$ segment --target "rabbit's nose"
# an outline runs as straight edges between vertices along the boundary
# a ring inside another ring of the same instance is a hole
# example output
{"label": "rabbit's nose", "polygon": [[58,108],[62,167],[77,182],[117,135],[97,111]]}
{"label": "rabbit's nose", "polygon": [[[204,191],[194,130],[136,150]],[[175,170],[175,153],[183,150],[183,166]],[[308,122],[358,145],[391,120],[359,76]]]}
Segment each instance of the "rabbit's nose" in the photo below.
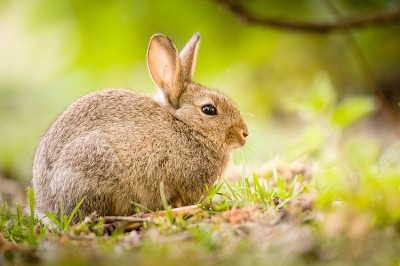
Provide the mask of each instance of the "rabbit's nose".
{"label": "rabbit's nose", "polygon": [[249,134],[248,128],[246,123],[244,122],[243,121],[242,130],[242,134],[245,139]]}

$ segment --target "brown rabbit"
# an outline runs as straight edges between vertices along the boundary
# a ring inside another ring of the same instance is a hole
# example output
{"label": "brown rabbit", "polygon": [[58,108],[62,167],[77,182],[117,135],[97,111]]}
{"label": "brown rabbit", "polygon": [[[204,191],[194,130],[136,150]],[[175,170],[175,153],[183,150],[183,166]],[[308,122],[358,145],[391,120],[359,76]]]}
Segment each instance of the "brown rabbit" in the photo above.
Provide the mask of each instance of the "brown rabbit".
{"label": "brown rabbit", "polygon": [[132,202],[138,203],[147,209],[156,210],[163,207],[160,192],[160,183],[164,183],[164,190],[168,203],[174,206],[195,204],[206,192],[206,185],[211,186],[227,165],[229,154],[233,149],[244,145],[249,131],[233,101],[220,92],[205,87],[192,81],[200,36],[195,34],[180,54],[170,39],[158,33],[151,38],[147,55],[148,68],[155,83],[162,93],[163,98],[155,99],[143,94],[121,89],[111,89],[93,93],[79,99],[70,105],[51,126],[41,141],[35,156],[33,168],[33,186],[35,193],[36,209],[40,212],[59,212],[61,200],[66,214],[71,213],[75,206],[85,197],[81,210],[85,216],[96,210],[101,215],[131,215],[135,208]]}

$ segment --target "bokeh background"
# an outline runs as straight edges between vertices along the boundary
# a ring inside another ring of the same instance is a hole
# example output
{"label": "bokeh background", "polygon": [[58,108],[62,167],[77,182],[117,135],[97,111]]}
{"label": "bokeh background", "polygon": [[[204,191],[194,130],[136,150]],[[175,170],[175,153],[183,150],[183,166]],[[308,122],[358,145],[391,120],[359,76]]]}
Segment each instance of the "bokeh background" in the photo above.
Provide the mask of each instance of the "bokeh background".
{"label": "bokeh background", "polygon": [[[29,185],[34,153],[41,137],[52,122],[74,100],[90,92],[108,88],[126,88],[152,94],[155,87],[148,73],[145,56],[149,39],[154,33],[165,33],[180,49],[195,32],[199,32],[202,38],[195,79],[204,85],[224,91],[236,101],[250,127],[250,142],[233,156],[236,164],[258,165],[278,156],[294,159],[304,156],[319,156],[328,160],[344,147],[346,152],[373,153],[379,156],[391,149],[389,153],[395,157],[399,146],[396,121],[388,119],[379,102],[371,91],[371,87],[362,65],[344,32],[316,34],[243,23],[218,1],[148,0],[81,1],[77,0],[1,0],[0,5],[0,176],[18,181],[20,185]],[[399,114],[398,106],[400,91],[400,23],[395,22],[350,30],[390,108],[389,113]],[[235,1],[250,10],[262,16],[299,21],[333,21],[338,18],[324,1],[261,1]],[[356,16],[395,8],[400,2],[387,0],[339,1],[333,2],[343,16]]]}

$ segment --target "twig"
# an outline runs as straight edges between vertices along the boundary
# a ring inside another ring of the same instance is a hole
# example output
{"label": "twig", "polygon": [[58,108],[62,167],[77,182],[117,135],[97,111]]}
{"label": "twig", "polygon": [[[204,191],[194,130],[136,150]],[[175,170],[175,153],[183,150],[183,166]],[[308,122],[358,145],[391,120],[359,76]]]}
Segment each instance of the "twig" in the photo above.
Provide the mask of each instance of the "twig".
{"label": "twig", "polygon": [[[176,208],[169,210],[172,214],[175,217],[179,215],[187,216],[188,215],[193,215],[199,212],[198,205],[190,205],[188,206],[187,206]],[[163,211],[149,213],[143,214],[142,213],[141,217],[148,218],[152,218],[158,216],[165,216],[167,215],[167,211],[165,210]]]}
{"label": "twig", "polygon": [[129,216],[105,216],[102,218],[97,218],[100,219],[104,219],[105,224],[106,223],[110,223],[122,221],[129,222],[141,223],[145,222],[149,222],[152,220],[148,217],[149,218],[144,218]]}
{"label": "twig", "polygon": [[[99,221],[103,219],[106,224],[110,223],[121,222],[127,222],[138,223],[151,222],[151,218],[153,218],[159,216],[166,216],[168,211],[164,210],[162,211],[142,214],[138,215],[128,216],[110,216],[98,217],[93,220],[95,221]],[[198,211],[199,211],[198,206],[199,205],[191,205],[187,206],[176,208],[169,210],[172,214],[175,217],[181,214],[185,216],[187,215],[194,214]]]}
{"label": "twig", "polygon": [[[117,229],[121,229],[126,232],[137,230],[142,227],[144,223],[148,222],[152,222],[152,218],[159,216],[166,216],[168,211],[162,211],[142,214],[138,215],[128,216],[113,216],[95,217],[98,215],[95,213],[92,214],[85,219],[84,223],[88,223],[92,221],[98,222],[99,221],[104,221],[104,229],[109,233]],[[191,206],[186,206],[169,210],[168,212],[171,212],[174,217],[181,215],[185,217],[191,216],[199,212],[198,205],[189,205]]]}
{"label": "twig", "polygon": [[301,32],[305,32],[322,34],[327,33],[355,28],[378,25],[396,21],[400,19],[400,6],[370,14],[351,17],[343,18],[330,22],[312,22],[292,21],[276,18],[262,17],[253,13],[237,3],[235,0],[215,0],[223,5],[238,18],[243,21],[250,24],[255,24],[263,26],[268,26],[276,28]]}
{"label": "twig", "polygon": [[124,227],[124,231],[127,232],[134,231],[132,230],[137,230],[143,226],[143,223],[132,223],[128,224],[128,225]]}

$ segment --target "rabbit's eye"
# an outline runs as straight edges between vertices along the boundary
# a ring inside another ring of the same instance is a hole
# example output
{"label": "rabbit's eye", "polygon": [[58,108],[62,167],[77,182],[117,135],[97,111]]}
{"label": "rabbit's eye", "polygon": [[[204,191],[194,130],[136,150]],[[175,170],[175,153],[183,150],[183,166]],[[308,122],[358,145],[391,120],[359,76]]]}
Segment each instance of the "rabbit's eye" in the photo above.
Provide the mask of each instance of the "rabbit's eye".
{"label": "rabbit's eye", "polygon": [[215,115],[217,114],[217,110],[216,109],[213,105],[209,104],[205,105],[202,108],[202,112],[207,115]]}

